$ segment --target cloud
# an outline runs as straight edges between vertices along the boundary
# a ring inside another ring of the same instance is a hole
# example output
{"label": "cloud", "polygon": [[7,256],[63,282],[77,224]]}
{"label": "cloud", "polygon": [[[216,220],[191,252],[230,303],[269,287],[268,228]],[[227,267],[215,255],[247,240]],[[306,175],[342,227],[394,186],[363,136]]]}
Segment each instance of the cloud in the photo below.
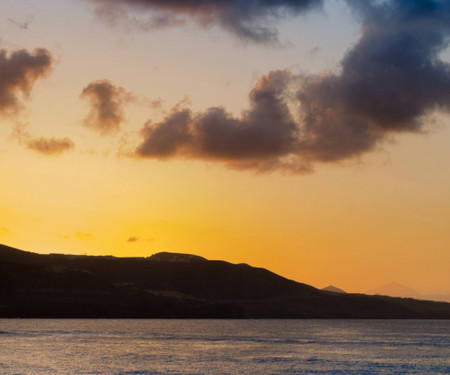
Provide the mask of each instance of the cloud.
{"label": "cloud", "polygon": [[147,122],[141,132],[144,140],[135,151],[138,156],[146,158],[166,159],[176,157],[194,158],[223,161],[236,168],[273,169],[276,165],[281,166],[290,164],[280,159],[295,152],[298,135],[297,125],[291,115],[288,107],[286,98],[289,84],[292,78],[288,71],[274,71],[261,78],[249,96],[250,108],[239,117],[234,117],[221,107],[213,107],[201,113],[194,114],[188,109],[175,108],[169,116],[159,123]]}
{"label": "cloud", "polygon": [[158,99],[150,101],[149,106],[153,109],[161,109],[165,101],[160,98],[158,98]]}
{"label": "cloud", "polygon": [[[356,44],[346,53],[341,62],[340,72],[297,77],[286,71],[274,71],[262,77],[249,95],[250,107],[236,118],[221,107],[214,107],[196,114],[188,109],[176,108],[160,123],[147,122],[141,132],[143,140],[136,150],[136,155],[143,158],[166,159],[178,157],[220,161],[233,168],[263,171],[278,169],[299,173],[311,171],[316,162],[336,162],[357,157],[376,148],[393,135],[403,132],[423,132],[426,128],[426,116],[436,110],[448,111],[450,107],[450,65],[440,59],[439,54],[447,47],[450,34],[450,3],[436,0],[410,1],[403,0],[377,1],[347,0],[362,22],[362,35]],[[293,86],[297,94],[292,95]]]}
{"label": "cloud", "polygon": [[64,138],[50,138],[40,137],[38,138],[34,138],[27,141],[26,146],[30,149],[38,152],[45,155],[59,155],[66,151],[72,150],[75,146],[72,140],[66,137]]}
{"label": "cloud", "polygon": [[353,0],[364,19],[364,34],[357,46],[343,60],[343,73],[340,79],[341,90],[345,96],[345,104],[349,109],[373,121],[383,129],[400,131],[404,130],[413,131],[423,127],[422,116],[435,109],[450,109],[450,64],[440,60],[439,55],[448,45],[450,33],[450,3],[438,0],[406,1],[395,0],[376,7]]}
{"label": "cloud", "polygon": [[264,43],[277,41],[278,31],[272,24],[278,19],[290,15],[296,15],[300,13],[322,5],[323,0],[251,0],[163,0],[89,0],[97,5],[96,13],[106,20],[109,24],[116,25],[124,22],[129,25],[144,29],[158,28],[183,24],[190,20],[203,27],[209,27],[218,25],[241,39]]}
{"label": "cloud", "polygon": [[28,30],[31,23],[32,23],[33,19],[33,17],[29,16],[28,18],[21,22],[11,18],[8,18],[8,22],[9,22],[13,25],[22,30]]}
{"label": "cloud", "polygon": [[135,236],[130,236],[127,240],[128,243],[135,243],[141,241],[148,242],[152,242],[155,240],[151,238],[142,238]]}
{"label": "cloud", "polygon": [[83,90],[80,96],[90,101],[90,111],[83,123],[87,127],[99,132],[101,135],[105,135],[117,132],[124,121],[123,107],[125,103],[134,100],[133,95],[121,87],[116,87],[113,83],[108,80],[100,80],[88,84]]}
{"label": "cloud", "polygon": [[66,137],[62,138],[57,138],[53,137],[49,138],[43,137],[34,137],[30,135],[25,124],[17,124],[11,136],[13,139],[17,139],[19,143],[24,145],[29,149],[48,156],[57,156],[67,151],[73,150],[75,147],[75,145],[71,139]]}
{"label": "cloud", "polygon": [[21,101],[21,96],[27,99],[33,86],[37,79],[45,77],[50,71],[53,60],[49,51],[45,49],[41,48],[30,52],[23,50],[17,50],[9,54],[6,50],[0,49],[0,114],[7,115],[15,114],[22,108]]}
{"label": "cloud", "polygon": [[341,63],[341,73],[307,77],[298,94],[302,107],[304,122],[305,151],[314,159],[324,161],[344,159],[370,150],[389,135],[401,132],[418,132],[424,129],[426,115],[435,110],[450,110],[450,65],[439,59],[439,54],[447,45],[450,32],[450,3],[435,0],[413,1],[396,0],[381,2],[370,2],[358,0],[348,0],[363,21],[363,33],[356,45],[347,52]]}

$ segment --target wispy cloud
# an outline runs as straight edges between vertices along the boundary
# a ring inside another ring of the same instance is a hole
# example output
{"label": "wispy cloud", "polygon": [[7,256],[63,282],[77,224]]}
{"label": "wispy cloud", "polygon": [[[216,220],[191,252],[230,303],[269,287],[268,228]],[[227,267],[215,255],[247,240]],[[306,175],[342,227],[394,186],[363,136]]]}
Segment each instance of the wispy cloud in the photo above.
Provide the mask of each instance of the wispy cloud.
{"label": "wispy cloud", "polygon": [[97,5],[96,13],[110,24],[115,25],[123,23],[129,26],[145,29],[159,28],[183,24],[188,21],[192,21],[201,26],[206,28],[217,25],[228,31],[242,40],[264,43],[277,42],[278,38],[278,32],[273,22],[280,18],[301,13],[322,6],[322,0],[281,0],[275,1],[259,0],[255,1],[239,0],[117,0],[89,0]]}
{"label": "wispy cloud", "polygon": [[134,243],[142,241],[140,242],[152,242],[155,240],[152,238],[145,238],[134,236],[130,236],[127,240],[128,243]]}
{"label": "wispy cloud", "polygon": [[62,138],[50,137],[51,138],[43,137],[34,137],[30,135],[25,124],[17,124],[11,136],[12,138],[16,139],[27,148],[34,151],[47,156],[57,156],[67,151],[72,151],[75,147],[75,145],[71,139],[67,137]]}
{"label": "wispy cloud", "polygon": [[59,155],[66,151],[72,150],[75,146],[73,142],[70,138],[64,137],[66,138],[56,138],[52,137],[52,138],[39,137],[28,140],[26,144],[29,149],[33,150],[45,155]]}
{"label": "wispy cloud", "polygon": [[9,22],[13,25],[22,30],[28,30],[33,20],[33,18],[34,17],[30,16],[23,21],[18,21],[12,18],[8,18],[8,22]]}

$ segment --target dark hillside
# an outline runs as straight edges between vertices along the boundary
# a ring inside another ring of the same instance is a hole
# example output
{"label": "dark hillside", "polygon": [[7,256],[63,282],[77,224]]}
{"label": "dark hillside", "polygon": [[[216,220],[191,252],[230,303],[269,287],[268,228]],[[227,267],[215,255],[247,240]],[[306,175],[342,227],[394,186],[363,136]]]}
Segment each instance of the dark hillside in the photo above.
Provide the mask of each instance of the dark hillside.
{"label": "dark hillside", "polygon": [[21,251],[0,244],[0,317],[44,317],[165,318],[319,318],[450,318],[450,304],[376,296],[330,293],[282,277],[267,270],[242,264],[237,265],[221,261],[210,261],[194,255],[184,254],[159,253],[148,258],[117,258],[109,256],[78,256],[57,254],[43,255]]}

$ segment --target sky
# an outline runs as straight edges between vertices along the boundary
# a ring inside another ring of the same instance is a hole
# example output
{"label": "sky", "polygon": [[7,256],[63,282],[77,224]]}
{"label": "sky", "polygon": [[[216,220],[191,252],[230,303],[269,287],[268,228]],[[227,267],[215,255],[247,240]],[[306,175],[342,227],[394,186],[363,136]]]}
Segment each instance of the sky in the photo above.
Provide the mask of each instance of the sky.
{"label": "sky", "polygon": [[450,3],[438,0],[281,0],[277,1],[209,0],[2,0],[0,8],[0,243],[35,252],[127,256],[148,256],[159,251],[180,252],[267,268],[289,278],[321,288],[331,284],[350,292],[364,292],[394,280],[425,294],[450,294],[450,126]]}

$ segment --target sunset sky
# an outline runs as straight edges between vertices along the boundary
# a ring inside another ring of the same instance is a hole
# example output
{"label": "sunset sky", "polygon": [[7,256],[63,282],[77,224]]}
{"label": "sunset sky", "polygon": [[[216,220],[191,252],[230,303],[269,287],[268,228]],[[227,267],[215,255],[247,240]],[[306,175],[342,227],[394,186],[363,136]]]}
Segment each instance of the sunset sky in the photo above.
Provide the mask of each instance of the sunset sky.
{"label": "sunset sky", "polygon": [[267,268],[286,277],[319,287],[332,284],[350,292],[364,292],[394,280],[424,293],[450,294],[450,48],[450,2],[443,0],[282,0],[278,1],[210,0],[1,0],[0,13],[0,243],[34,252],[129,256],[148,256],[159,251],[180,252]]}

